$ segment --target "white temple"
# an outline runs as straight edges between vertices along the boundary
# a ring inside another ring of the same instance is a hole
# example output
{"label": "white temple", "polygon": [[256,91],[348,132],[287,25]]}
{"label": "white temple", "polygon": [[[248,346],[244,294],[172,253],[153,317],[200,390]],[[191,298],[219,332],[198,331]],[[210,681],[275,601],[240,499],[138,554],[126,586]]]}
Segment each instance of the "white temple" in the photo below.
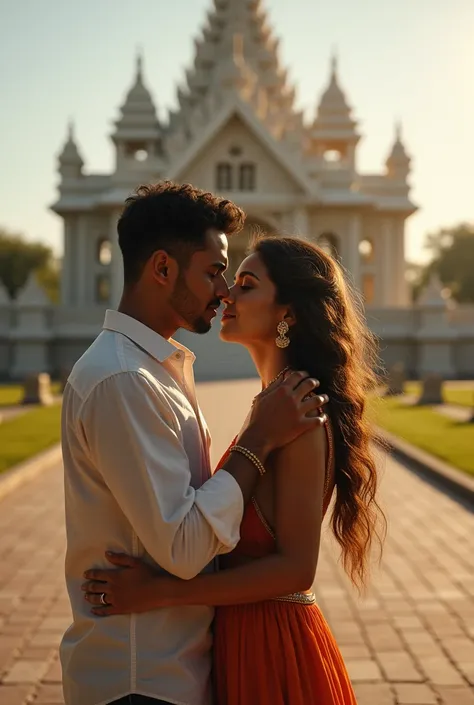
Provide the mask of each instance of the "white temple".
{"label": "white temple", "polygon": [[[410,160],[404,148],[399,125],[381,173],[361,174],[356,164],[360,133],[341,84],[336,57],[332,57],[328,82],[309,122],[294,107],[295,92],[278,57],[278,40],[274,37],[260,0],[215,0],[195,45],[194,61],[177,90],[178,106],[163,124],[158,118],[155,103],[144,76],[142,56],[138,57],[133,83],[126,96],[111,136],[115,152],[115,164],[112,174],[86,173],[72,124],[59,159],[59,198],[52,208],[64,220],[64,250],[61,303],[47,319],[50,323],[44,342],[49,370],[70,367],[99,331],[105,308],[117,306],[122,286],[121,256],[118,248],[116,223],[126,198],[138,184],[166,179],[190,183],[236,201],[248,213],[248,224],[242,234],[230,240],[231,274],[243,256],[251,227],[257,225],[269,232],[307,236],[337,255],[366,303],[369,322],[384,341],[382,354],[387,365],[401,361],[413,375],[436,370],[448,376],[474,375],[474,341],[463,343],[457,328],[444,320],[448,314],[446,304],[430,308],[428,329],[419,309],[411,306],[405,277],[404,232],[405,221],[416,209],[409,196]],[[198,377],[240,376],[253,372],[244,353],[236,346],[220,346],[215,330],[207,336],[191,336],[184,333],[180,337],[198,353]],[[12,363],[13,375],[25,372],[27,355],[22,353],[22,364]],[[436,331],[435,316],[443,318],[441,338]],[[471,322],[471,313],[459,317],[461,328]],[[1,317],[0,309],[0,370],[2,374]]]}
{"label": "white temple", "polygon": [[[170,114],[166,125],[159,122],[153,98],[143,76],[142,58],[138,57],[135,78],[123,104],[111,136],[116,154],[114,171],[110,174],[84,174],[84,164],[71,129],[60,159],[60,197],[53,208],[65,221],[65,241],[62,302],[67,306],[115,305],[122,285],[119,256],[116,251],[116,219],[126,197],[137,184],[167,178],[214,191],[237,202],[248,213],[249,227],[256,223],[268,231],[308,235],[337,253],[368,305],[403,306],[409,302],[404,272],[404,222],[415,209],[409,198],[408,178],[410,162],[402,143],[399,128],[383,169],[379,174],[360,174],[357,167],[357,151],[360,135],[340,83],[336,59],[332,59],[330,75],[312,119],[308,124],[294,106],[295,93],[278,58],[278,40],[274,38],[261,2],[244,0],[215,0],[202,33],[195,42],[195,62],[186,72],[184,84],[178,88],[178,109]],[[249,229],[231,243],[233,265],[243,256]]]}

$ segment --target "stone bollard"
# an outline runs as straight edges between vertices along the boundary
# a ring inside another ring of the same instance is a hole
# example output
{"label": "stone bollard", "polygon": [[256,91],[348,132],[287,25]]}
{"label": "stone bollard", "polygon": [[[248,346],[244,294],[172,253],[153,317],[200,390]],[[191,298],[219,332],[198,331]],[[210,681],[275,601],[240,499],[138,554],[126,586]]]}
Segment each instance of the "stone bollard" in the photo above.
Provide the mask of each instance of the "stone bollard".
{"label": "stone bollard", "polygon": [[404,393],[405,373],[404,367],[402,363],[397,363],[390,367],[388,371],[387,382],[387,386],[386,395],[389,396],[396,395],[400,395]]}
{"label": "stone bollard", "polygon": [[44,406],[53,404],[53,397],[51,391],[51,382],[49,374],[45,373],[41,373],[39,374],[31,375],[26,378],[24,382],[24,395],[21,403],[24,405],[35,404],[44,405]]}
{"label": "stone bollard", "polygon": [[442,386],[443,388],[443,379],[441,375],[433,373],[427,375],[423,378],[421,395],[417,402],[418,405],[435,405],[444,403]]}
{"label": "stone bollard", "polygon": [[14,379],[23,380],[37,374],[39,370],[46,372],[50,372],[49,346],[53,335],[49,315],[51,311],[51,304],[42,288],[38,284],[35,274],[32,273],[25,287],[19,294],[14,304],[14,317],[15,323],[11,330],[10,335],[12,343],[12,355],[10,376]]}

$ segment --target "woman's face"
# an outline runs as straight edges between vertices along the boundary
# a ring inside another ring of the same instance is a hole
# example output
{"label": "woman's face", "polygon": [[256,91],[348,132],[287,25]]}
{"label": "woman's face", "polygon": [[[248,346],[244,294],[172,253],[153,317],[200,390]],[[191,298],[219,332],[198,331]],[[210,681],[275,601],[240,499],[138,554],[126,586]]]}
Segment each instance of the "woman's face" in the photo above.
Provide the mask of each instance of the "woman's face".
{"label": "woman's face", "polygon": [[229,296],[223,300],[226,306],[222,317],[220,337],[227,342],[233,342],[245,345],[260,344],[274,341],[277,336],[277,325],[285,316],[289,308],[275,303],[276,289],[268,274],[263,262],[258,254],[251,254],[241,263],[235,277],[235,282],[229,291]]}

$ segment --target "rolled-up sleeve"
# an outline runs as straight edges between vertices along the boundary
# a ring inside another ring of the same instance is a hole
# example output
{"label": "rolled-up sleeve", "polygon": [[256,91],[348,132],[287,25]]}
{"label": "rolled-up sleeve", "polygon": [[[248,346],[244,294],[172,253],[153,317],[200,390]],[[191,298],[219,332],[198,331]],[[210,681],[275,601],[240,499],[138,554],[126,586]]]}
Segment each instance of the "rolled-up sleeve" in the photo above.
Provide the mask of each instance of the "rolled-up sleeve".
{"label": "rolled-up sleeve", "polygon": [[161,394],[141,372],[123,372],[101,382],[84,402],[80,416],[82,433],[95,466],[146,550],[163,569],[181,578],[190,579],[199,573],[216,555],[231,551],[238,542],[243,510],[243,497],[239,486],[233,477],[224,470],[220,470],[200,488],[196,490],[191,486],[190,460],[185,452],[171,411]]}

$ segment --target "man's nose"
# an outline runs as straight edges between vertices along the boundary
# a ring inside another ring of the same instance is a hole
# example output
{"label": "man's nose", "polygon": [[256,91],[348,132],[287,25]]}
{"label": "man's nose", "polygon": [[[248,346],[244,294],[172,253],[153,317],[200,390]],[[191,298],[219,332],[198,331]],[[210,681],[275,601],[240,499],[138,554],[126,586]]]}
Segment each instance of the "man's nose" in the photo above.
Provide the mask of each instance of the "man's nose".
{"label": "man's nose", "polygon": [[225,300],[229,295],[229,288],[225,279],[222,276],[222,280],[223,281],[219,282],[219,285],[216,289],[216,295],[221,301],[225,301]]}

